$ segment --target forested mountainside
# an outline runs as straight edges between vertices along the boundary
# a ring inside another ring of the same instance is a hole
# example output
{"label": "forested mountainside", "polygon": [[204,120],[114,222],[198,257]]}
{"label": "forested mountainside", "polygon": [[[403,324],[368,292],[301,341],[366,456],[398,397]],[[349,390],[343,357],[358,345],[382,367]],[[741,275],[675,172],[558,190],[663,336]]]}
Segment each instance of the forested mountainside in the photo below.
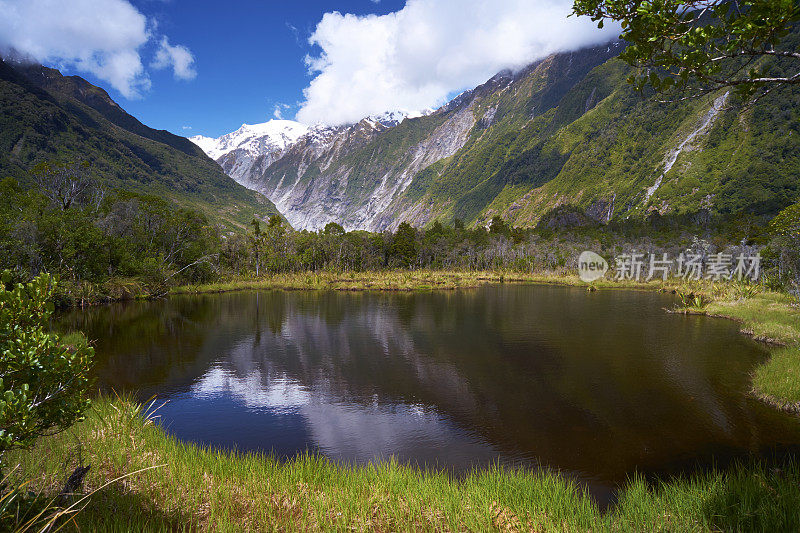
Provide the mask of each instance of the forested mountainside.
{"label": "forested mountainside", "polygon": [[[725,91],[698,98],[665,100],[664,95],[638,94],[626,81],[632,70],[616,57],[624,45],[618,42],[574,52],[555,54],[516,73],[503,72],[428,115],[388,125],[367,119],[349,127],[314,129],[273,156],[237,167],[237,179],[267,195],[296,228],[319,229],[332,220],[350,229],[390,230],[404,220],[421,227],[435,220],[484,224],[497,214],[516,226],[532,226],[556,206],[575,206],[582,216],[601,221],[647,216],[653,210],[661,214],[682,214],[705,210],[724,215],[740,212],[772,214],[800,198],[800,89],[777,90],[754,102],[743,102]],[[232,152],[217,159],[230,169],[238,164]]]}
{"label": "forested mountainside", "polygon": [[13,177],[24,186],[32,184],[31,170],[39,163],[85,164],[86,173],[108,189],[160,196],[184,207],[198,209],[211,219],[227,226],[244,228],[255,215],[265,219],[277,212],[273,204],[261,194],[247,189],[228,177],[218,165],[187,139],[162,130],[149,128],[127,113],[102,89],[77,76],[63,76],[55,69],[0,60],[0,178]]}

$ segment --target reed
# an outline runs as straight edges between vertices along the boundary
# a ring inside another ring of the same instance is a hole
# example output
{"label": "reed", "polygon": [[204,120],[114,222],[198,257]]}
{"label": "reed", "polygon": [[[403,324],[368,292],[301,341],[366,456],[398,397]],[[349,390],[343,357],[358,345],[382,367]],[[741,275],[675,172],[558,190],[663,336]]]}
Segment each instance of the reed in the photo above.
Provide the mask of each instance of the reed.
{"label": "reed", "polygon": [[[488,271],[408,270],[384,270],[386,271],[346,272],[318,271],[314,272],[280,273],[257,277],[232,277],[219,282],[176,287],[171,290],[171,294],[191,294],[225,292],[243,290],[370,290],[393,291],[428,290],[447,290],[473,288],[488,284],[507,283],[535,283],[569,285],[585,285],[578,276],[556,272],[529,272],[496,270]],[[603,288],[632,288],[657,289],[663,285],[656,282],[648,283],[639,283],[630,281],[599,280],[592,285]]]}

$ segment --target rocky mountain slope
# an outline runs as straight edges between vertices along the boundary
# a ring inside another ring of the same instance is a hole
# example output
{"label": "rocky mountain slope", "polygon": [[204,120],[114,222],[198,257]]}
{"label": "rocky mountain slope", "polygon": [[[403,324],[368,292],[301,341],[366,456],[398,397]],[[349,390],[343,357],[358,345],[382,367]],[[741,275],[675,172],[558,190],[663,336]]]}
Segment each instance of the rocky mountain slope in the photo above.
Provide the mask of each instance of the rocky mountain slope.
{"label": "rocky mountain slope", "polygon": [[275,207],[265,196],[237,184],[194,144],[185,138],[160,130],[149,128],[127,113],[102,89],[77,76],[62,76],[59,71],[41,66],[0,60],[0,178],[13,177],[23,184],[31,184],[30,169],[40,162],[88,163],[88,172],[107,187],[167,197],[180,205],[201,209],[212,219],[233,227],[245,227],[254,216],[265,217],[277,213]]}
{"label": "rocky mountain slope", "polygon": [[265,167],[281,157],[287,148],[309,131],[308,127],[295,121],[283,120],[272,120],[266,123],[252,125],[244,124],[237,130],[218,138],[205,137],[200,135],[191,137],[190,140],[199,146],[210,157],[219,162],[227,174],[243,185],[256,188],[254,183],[250,182],[252,168],[256,165]]}
{"label": "rocky mountain slope", "polygon": [[[569,204],[597,221],[704,210],[722,213],[773,213],[800,197],[800,89],[781,89],[753,103],[743,103],[725,91],[702,98],[665,102],[661,96],[636,94],[626,82],[630,68],[615,58],[623,44],[614,44],[554,55],[516,72],[503,72],[430,114],[388,123],[367,119],[350,126],[333,129],[315,128],[284,147],[279,155],[251,165],[236,179],[268,196],[295,227],[317,229],[334,220],[349,229],[389,230],[404,220],[419,225],[458,218],[470,224],[483,224],[497,214],[517,225],[532,226],[552,209]],[[236,154],[219,162],[234,169]]]}
{"label": "rocky mountain slope", "polygon": [[[237,130],[217,138],[199,135],[188,138],[220,164],[228,175],[232,177],[238,182],[254,190],[259,190],[259,180],[265,169],[284,155],[288,149],[305,136],[308,143],[324,142],[334,134],[345,132],[348,128],[327,127],[323,125],[308,126],[292,120],[273,119],[268,122],[250,125],[244,124]],[[392,111],[376,116],[367,117],[364,122],[377,128],[392,127],[397,125],[405,119],[417,117],[432,113],[433,109],[419,113],[411,114],[406,112]]]}

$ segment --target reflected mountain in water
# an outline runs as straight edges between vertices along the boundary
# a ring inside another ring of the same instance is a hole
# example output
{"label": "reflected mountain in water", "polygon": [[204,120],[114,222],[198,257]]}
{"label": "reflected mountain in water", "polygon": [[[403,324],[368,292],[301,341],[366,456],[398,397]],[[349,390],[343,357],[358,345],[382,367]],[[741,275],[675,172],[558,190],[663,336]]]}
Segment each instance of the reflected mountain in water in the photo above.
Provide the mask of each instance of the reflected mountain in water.
{"label": "reflected mountain in water", "polygon": [[556,467],[596,486],[613,486],[635,471],[664,472],[695,463],[800,444],[800,422],[747,397],[750,370],[768,355],[763,347],[738,333],[736,324],[724,320],[668,314],[671,297],[652,293],[607,290],[591,293],[575,288],[513,285],[453,292],[403,293],[263,292],[177,297],[157,302],[138,302],[73,313],[62,318],[61,328],[81,328],[97,341],[97,376],[104,389],[136,390],[143,399],[155,394],[169,402],[159,412],[166,428],[180,438],[214,446],[269,451],[286,457],[309,448],[338,460],[363,461],[394,456],[401,460],[461,470],[498,460],[505,464]]}

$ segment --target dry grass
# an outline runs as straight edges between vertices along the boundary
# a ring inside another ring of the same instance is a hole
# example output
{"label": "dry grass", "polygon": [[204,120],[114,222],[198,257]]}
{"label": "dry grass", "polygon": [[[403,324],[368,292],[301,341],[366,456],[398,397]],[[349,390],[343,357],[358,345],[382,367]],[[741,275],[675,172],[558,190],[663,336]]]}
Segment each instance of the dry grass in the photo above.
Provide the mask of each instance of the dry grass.
{"label": "dry grass", "polygon": [[[234,277],[224,281],[207,284],[179,286],[171,290],[171,294],[190,294],[224,292],[243,290],[365,290],[388,291],[433,290],[449,290],[471,288],[493,283],[538,283],[572,285],[588,285],[576,275],[554,272],[483,271],[412,270],[390,270],[386,271],[352,272],[332,272],[328,271],[272,274],[259,277]],[[611,280],[602,280],[592,284],[593,287],[658,289],[664,285],[660,282],[640,283],[629,281],[620,282]]]}

